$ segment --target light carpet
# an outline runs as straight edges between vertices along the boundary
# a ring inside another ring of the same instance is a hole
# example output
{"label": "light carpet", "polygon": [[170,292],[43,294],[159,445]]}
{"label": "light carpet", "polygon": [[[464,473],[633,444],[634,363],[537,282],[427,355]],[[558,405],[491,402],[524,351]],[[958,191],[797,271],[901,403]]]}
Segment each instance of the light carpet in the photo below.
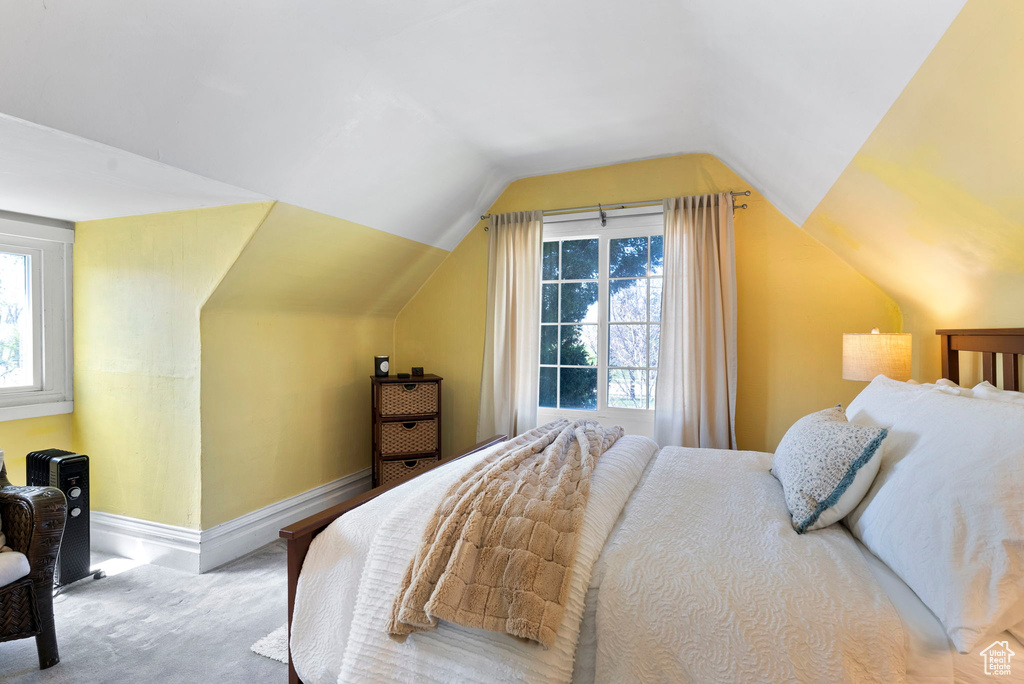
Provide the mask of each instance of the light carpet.
{"label": "light carpet", "polygon": [[5,684],[70,683],[218,683],[285,682],[287,667],[250,651],[249,644],[286,620],[286,556],[283,542],[274,542],[232,563],[199,576],[150,565],[142,565],[100,580],[86,579],[72,585],[55,599],[55,613],[61,663],[40,672],[33,639],[0,643],[0,681]]}

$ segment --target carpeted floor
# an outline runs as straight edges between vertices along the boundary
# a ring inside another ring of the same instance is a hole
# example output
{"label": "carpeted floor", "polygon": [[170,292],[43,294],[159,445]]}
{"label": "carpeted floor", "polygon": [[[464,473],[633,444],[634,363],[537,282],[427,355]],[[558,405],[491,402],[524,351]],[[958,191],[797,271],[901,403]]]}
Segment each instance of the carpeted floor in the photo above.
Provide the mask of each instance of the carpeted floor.
{"label": "carpeted floor", "polygon": [[287,666],[251,652],[250,645],[286,621],[286,560],[284,542],[274,542],[228,565],[199,576],[150,565],[141,565],[100,580],[86,579],[74,584],[54,600],[61,663],[47,671],[39,671],[34,639],[0,643],[0,681],[5,684],[70,683],[158,684],[179,682],[220,684],[287,681]]}

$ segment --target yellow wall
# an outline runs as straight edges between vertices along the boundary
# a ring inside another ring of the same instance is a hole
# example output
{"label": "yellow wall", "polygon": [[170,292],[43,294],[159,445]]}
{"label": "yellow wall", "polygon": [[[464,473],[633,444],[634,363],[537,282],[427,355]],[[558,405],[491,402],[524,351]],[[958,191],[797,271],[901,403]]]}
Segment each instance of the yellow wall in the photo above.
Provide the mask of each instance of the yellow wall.
{"label": "yellow wall", "polygon": [[202,380],[203,414],[202,525],[204,529],[370,466],[369,381],[374,354],[391,354],[393,318],[348,318],[323,314],[239,311],[217,311],[203,314],[203,373]]}
{"label": "yellow wall", "polygon": [[[741,448],[772,450],[793,421],[809,412],[851,399],[864,385],[841,380],[841,333],[868,330],[875,325],[885,330],[900,330],[900,309],[881,290],[783,216],[755,191],[746,201],[751,208],[735,213],[739,309],[739,382],[737,406],[737,437]],[[487,239],[481,223],[463,240],[400,313],[395,324],[395,353],[399,365],[422,365],[445,378],[445,450],[448,455],[474,443],[482,356],[485,304]],[[494,204],[490,212],[566,207],[745,189],[750,186],[713,156],[694,154],[656,159],[525,179],[512,183]]]}
{"label": "yellow wall", "polygon": [[[314,312],[361,316],[394,316],[448,253],[444,250],[348,221],[284,203],[277,203],[204,307],[204,311],[216,309],[239,309]],[[367,362],[367,372],[372,371],[372,359]]]}
{"label": "yellow wall", "polygon": [[94,509],[175,525],[206,528],[370,466],[369,382],[374,354],[392,354],[395,315],[446,255],[443,250],[286,204],[268,202],[80,223],[76,228],[74,299],[75,331],[75,414],[0,424],[0,439],[17,482],[28,450],[56,446],[88,453],[92,460]]}
{"label": "yellow wall", "polygon": [[395,350],[394,367],[404,371],[414,366],[424,367],[425,372],[442,376],[442,451],[445,456],[452,455],[475,443],[477,415],[484,340],[484,322],[486,314],[487,252],[487,234],[480,222],[452,251],[396,318],[394,328]]}
{"label": "yellow wall", "polygon": [[278,202],[202,311],[202,525],[203,529],[371,466],[369,383],[373,355],[392,355],[394,319],[401,307],[445,257],[445,251],[367,227]]}
{"label": "yellow wall", "polygon": [[71,449],[71,414],[64,414],[37,418],[0,422],[0,448],[5,451],[4,461],[8,471],[9,479],[15,484],[25,484],[25,455],[30,452],[50,448]]}
{"label": "yellow wall", "polygon": [[268,212],[269,202],[78,223],[76,229],[74,290],[75,408],[72,421],[72,448],[91,457],[92,502],[95,509],[169,524],[198,528],[200,523],[200,309]]}
{"label": "yellow wall", "polygon": [[804,227],[892,295],[904,311],[906,330],[915,334],[915,378],[933,381],[940,373],[936,327],[1021,327],[1024,321],[1024,223],[1024,128],[1021,124],[1024,92],[1016,83],[1017,69],[1024,61],[1024,4],[1010,0],[968,3]]}

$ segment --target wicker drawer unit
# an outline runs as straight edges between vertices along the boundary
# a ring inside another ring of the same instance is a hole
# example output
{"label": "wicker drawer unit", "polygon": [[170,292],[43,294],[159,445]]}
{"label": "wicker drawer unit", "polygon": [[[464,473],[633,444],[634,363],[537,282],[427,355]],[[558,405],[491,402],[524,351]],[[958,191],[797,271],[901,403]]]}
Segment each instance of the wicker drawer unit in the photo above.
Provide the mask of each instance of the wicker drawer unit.
{"label": "wicker drawer unit", "polygon": [[408,378],[388,377],[382,378],[371,376],[373,437],[373,485],[377,486],[410,479],[441,459],[441,378],[433,374]]}
{"label": "wicker drawer unit", "polygon": [[381,484],[389,484],[396,481],[403,481],[414,477],[439,461],[441,457],[435,456],[429,456],[412,459],[404,460],[394,460],[390,459],[382,461],[381,476]]}
{"label": "wicker drawer unit", "polygon": [[381,452],[383,456],[432,452],[437,451],[437,419],[403,422],[386,422],[381,424]]}
{"label": "wicker drawer unit", "polygon": [[438,412],[438,399],[439,383],[429,382],[406,382],[404,383],[387,383],[381,385],[381,413],[382,417],[418,415],[430,415]]}

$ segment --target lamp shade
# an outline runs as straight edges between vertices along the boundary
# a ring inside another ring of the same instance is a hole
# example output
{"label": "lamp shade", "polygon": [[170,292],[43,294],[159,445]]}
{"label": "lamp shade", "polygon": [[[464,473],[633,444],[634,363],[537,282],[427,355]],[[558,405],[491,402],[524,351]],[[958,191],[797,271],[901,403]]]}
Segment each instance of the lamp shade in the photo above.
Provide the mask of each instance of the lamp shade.
{"label": "lamp shade", "polygon": [[847,380],[868,381],[881,374],[895,380],[904,381],[911,379],[912,334],[879,333],[875,328],[870,334],[843,334],[843,378]]}

